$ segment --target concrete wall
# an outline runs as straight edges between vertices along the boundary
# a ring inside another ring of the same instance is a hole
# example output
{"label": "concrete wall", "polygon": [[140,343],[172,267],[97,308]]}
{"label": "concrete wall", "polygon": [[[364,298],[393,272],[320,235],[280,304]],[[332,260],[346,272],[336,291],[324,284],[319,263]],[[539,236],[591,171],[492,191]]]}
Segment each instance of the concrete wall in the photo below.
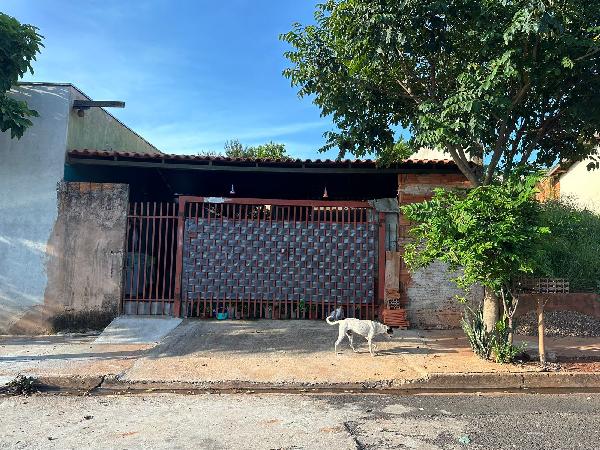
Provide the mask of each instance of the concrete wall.
{"label": "concrete wall", "polygon": [[49,242],[54,251],[48,262],[48,283],[45,293],[44,305],[49,315],[57,314],[65,310],[79,311],[92,310],[116,311],[120,301],[122,281],[128,202],[128,186],[122,184],[72,183],[61,182],[58,191],[58,217]]}
{"label": "concrete wall", "polygon": [[45,264],[47,282],[45,287],[42,301],[24,311],[10,325],[6,331],[12,334],[37,334],[51,331],[53,320],[66,312],[116,312],[120,300],[128,202],[128,186],[120,184],[68,183],[60,181],[57,191],[58,214],[48,241],[49,250]]}
{"label": "concrete wall", "polygon": [[46,258],[55,251],[47,243],[57,216],[56,199],[56,185],[63,178],[65,153],[67,138],[67,124],[71,99],[70,86],[55,86],[25,85],[11,91],[12,97],[26,100],[30,107],[38,111],[39,117],[32,120],[34,124],[20,140],[10,138],[10,132],[0,133],[0,333],[5,332],[31,308],[43,304],[47,278],[45,268]]}
{"label": "concrete wall", "polygon": [[[409,321],[411,326],[417,328],[459,328],[463,307],[456,298],[456,296],[466,297],[470,304],[476,304],[483,299],[483,289],[476,287],[466,294],[457,288],[451,280],[453,276],[442,262],[435,263],[428,267],[411,273],[401,260],[400,279],[400,291],[401,299],[406,308]],[[431,198],[434,189],[438,187],[468,187],[469,183],[462,174],[400,174],[399,179],[398,200],[401,205],[422,201]],[[401,214],[399,225],[399,248],[401,252],[406,242],[410,239],[408,232],[410,225],[406,219]]]}
{"label": "concrete wall", "polygon": [[[71,109],[69,113],[69,121],[67,145],[69,150],[74,149],[111,150],[139,153],[160,153],[156,148],[136,133],[115,118],[102,108],[91,108],[84,111],[84,117],[79,117],[76,110]],[[73,89],[73,99],[83,100],[90,99],[77,90]]]}
{"label": "concrete wall", "polygon": [[556,294],[521,294],[519,298],[519,303],[514,315],[517,317],[524,315],[531,311],[535,311],[537,307],[538,297],[541,296],[545,301],[544,311],[575,311],[595,318],[600,319],[600,295],[593,293],[558,293]]}
{"label": "concrete wall", "polygon": [[560,177],[560,198],[568,198],[574,200],[580,207],[589,209],[600,214],[600,170],[588,171],[586,166],[591,161],[585,160],[571,166],[567,172]]}

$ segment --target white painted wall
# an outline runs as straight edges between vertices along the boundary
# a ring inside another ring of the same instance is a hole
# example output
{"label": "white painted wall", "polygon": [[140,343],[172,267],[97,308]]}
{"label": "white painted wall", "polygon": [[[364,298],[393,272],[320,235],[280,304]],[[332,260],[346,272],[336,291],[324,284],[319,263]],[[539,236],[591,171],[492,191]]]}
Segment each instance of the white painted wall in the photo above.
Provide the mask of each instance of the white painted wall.
{"label": "white painted wall", "polygon": [[53,251],[46,246],[57,216],[56,193],[57,184],[63,177],[71,95],[71,86],[33,85],[22,85],[10,92],[16,98],[26,100],[30,108],[37,110],[40,117],[32,119],[34,125],[28,129],[20,140],[10,138],[10,132],[0,133],[0,333],[4,332],[31,307],[43,304],[47,278],[45,267],[47,253]]}
{"label": "white painted wall", "polygon": [[572,165],[567,172],[560,177],[560,199],[569,198],[576,202],[580,207],[589,209],[600,214],[600,170],[596,170],[588,171],[586,166],[591,160],[585,160]]}

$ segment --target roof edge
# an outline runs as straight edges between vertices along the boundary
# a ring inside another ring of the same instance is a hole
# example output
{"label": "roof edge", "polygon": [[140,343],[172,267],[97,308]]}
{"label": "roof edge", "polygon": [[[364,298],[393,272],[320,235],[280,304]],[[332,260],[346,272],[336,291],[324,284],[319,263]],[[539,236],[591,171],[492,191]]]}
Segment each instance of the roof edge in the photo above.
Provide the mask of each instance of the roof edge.
{"label": "roof edge", "polygon": [[[18,86],[51,86],[70,87],[72,88],[88,100],[94,100],[82,91],[82,90],[72,83],[64,82],[43,82],[23,81],[19,81],[15,84]],[[119,124],[138,137],[158,152],[158,154],[163,154],[163,152],[141,135],[104,108],[99,108]]]}

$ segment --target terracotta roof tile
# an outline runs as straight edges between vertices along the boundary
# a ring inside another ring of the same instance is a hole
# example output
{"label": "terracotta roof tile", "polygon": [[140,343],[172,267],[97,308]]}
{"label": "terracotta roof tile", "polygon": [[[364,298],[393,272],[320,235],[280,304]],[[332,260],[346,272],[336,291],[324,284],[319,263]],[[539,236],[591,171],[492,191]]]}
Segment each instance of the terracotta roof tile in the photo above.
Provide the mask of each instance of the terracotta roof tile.
{"label": "terracotta roof tile", "polygon": [[[292,167],[300,165],[315,167],[352,167],[377,168],[377,161],[369,159],[362,160],[358,159],[353,160],[347,159],[343,160],[319,159],[278,158],[277,159],[265,158],[234,158],[222,156],[186,155],[180,154],[150,153],[138,153],[122,151],[114,151],[83,149],[73,149],[68,152],[69,157],[77,159],[129,159],[151,161],[191,161],[199,163],[208,163],[212,162],[234,164],[254,164],[259,163],[264,165],[273,164],[285,167],[287,166]],[[450,159],[408,159],[391,166],[418,165],[453,166],[456,164]]]}

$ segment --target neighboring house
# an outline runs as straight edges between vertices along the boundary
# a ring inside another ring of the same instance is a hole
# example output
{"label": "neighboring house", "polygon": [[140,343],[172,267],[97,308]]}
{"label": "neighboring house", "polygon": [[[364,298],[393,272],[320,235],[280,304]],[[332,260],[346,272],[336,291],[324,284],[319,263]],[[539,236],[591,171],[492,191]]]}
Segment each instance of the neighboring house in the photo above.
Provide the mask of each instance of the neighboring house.
{"label": "neighboring house", "polygon": [[593,162],[591,158],[575,163],[563,163],[558,165],[551,170],[546,177],[540,184],[540,193],[539,197],[541,200],[558,199],[568,200],[572,201],[581,208],[585,208],[600,214],[600,169],[588,170],[588,165]]}
{"label": "neighboring house", "polygon": [[[227,311],[231,317],[323,319],[335,306],[343,306],[348,316],[382,319],[391,324],[424,327],[457,327],[462,310],[455,298],[457,291],[443,265],[438,264],[409,275],[401,259],[409,225],[399,213],[399,205],[430,198],[435,187],[469,185],[454,163],[440,155],[424,154],[383,169],[373,161],[267,160],[164,154],[101,109],[86,110],[82,118],[73,108],[73,100],[88,98],[71,85],[22,84],[13,93],[24,98],[41,114],[19,142],[4,133],[0,140],[0,332],[42,332],[64,311],[209,317]],[[472,299],[481,299],[481,290],[473,290]]]}
{"label": "neighboring house", "polygon": [[10,132],[0,133],[0,333],[5,332],[34,307],[44,305],[44,297],[48,283],[47,262],[55,256],[57,250],[48,244],[57,220],[57,186],[64,178],[66,152],[70,148],[90,147],[108,150],[115,148],[127,148],[130,152],[158,153],[157,149],[102,109],[94,108],[85,111],[82,118],[72,106],[75,100],[90,100],[87,96],[71,84],[39,83],[21,83],[9,93],[15,98],[26,100],[30,108],[37,110],[40,117],[32,119],[34,125],[28,129],[20,140],[10,138]]}

